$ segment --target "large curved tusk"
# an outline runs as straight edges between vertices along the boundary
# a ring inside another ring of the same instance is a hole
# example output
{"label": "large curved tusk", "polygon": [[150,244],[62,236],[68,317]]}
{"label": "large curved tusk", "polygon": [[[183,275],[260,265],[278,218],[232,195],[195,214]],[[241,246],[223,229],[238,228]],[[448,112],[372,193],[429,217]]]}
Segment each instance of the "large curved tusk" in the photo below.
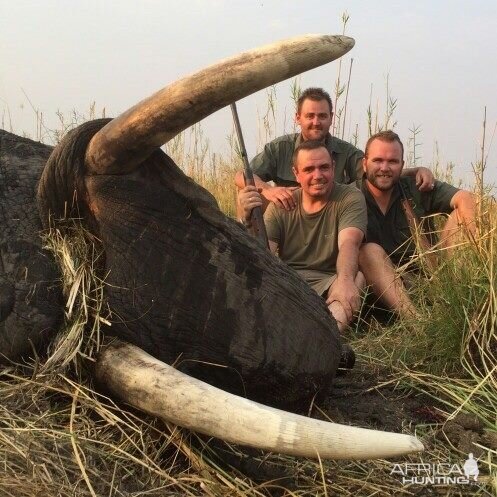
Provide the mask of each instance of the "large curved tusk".
{"label": "large curved tusk", "polygon": [[100,354],[96,370],[97,377],[111,392],[135,407],[170,422],[204,434],[239,444],[282,453],[313,458],[344,459],[368,459],[392,457],[425,450],[423,445],[413,436],[370,430],[321,421],[276,409],[230,394],[184,374],[154,358],[135,346],[115,341]]}
{"label": "large curved tusk", "polygon": [[175,82],[142,101],[110,122],[94,136],[88,148],[86,158],[87,167],[95,174],[116,174],[129,172],[150,155],[153,150],[167,142],[180,132],[219,109],[254,92],[303,72],[337,59],[354,47],[354,39],[343,36],[307,35],[268,45],[224,60],[201,71]]}

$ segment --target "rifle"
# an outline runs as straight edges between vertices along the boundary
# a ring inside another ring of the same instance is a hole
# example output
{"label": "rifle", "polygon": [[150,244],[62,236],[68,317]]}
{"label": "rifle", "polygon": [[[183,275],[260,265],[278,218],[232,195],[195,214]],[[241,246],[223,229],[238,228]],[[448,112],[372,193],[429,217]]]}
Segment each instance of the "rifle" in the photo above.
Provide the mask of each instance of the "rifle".
{"label": "rifle", "polygon": [[[249,163],[239,120],[235,101],[233,102],[231,108],[237,136],[238,140],[240,154],[244,165],[244,171],[245,185],[255,186],[255,183],[252,170]],[[261,207],[256,207],[252,210],[250,218],[252,234],[257,238],[269,249],[269,244]]]}
{"label": "rifle", "polygon": [[420,220],[414,211],[410,200],[407,196],[400,182],[398,184],[400,189],[401,197],[401,204],[405,213],[411,235],[416,244],[420,247],[425,255],[428,269],[432,272],[438,267],[438,258],[436,254],[431,251],[431,245],[426,235],[421,230],[421,224]]}

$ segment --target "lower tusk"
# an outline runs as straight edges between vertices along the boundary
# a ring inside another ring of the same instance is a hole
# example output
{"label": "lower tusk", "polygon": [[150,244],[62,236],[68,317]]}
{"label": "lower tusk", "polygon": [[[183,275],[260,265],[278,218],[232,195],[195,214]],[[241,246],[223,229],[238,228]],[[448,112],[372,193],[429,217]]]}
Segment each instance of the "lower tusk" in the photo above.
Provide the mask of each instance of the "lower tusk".
{"label": "lower tusk", "polygon": [[317,420],[269,407],[231,394],[191,377],[156,359],[135,346],[118,341],[111,344],[100,354],[96,369],[97,379],[115,395],[135,407],[165,420],[194,431],[235,443],[281,453],[312,458],[335,459],[370,459],[394,457],[424,450],[422,443],[413,436],[360,428]]}

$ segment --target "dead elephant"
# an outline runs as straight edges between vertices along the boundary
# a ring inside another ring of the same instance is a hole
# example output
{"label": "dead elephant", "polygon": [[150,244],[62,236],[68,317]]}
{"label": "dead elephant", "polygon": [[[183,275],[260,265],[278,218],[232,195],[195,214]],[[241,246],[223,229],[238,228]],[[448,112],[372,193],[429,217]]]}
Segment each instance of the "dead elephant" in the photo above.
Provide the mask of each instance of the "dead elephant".
{"label": "dead elephant", "polygon": [[[333,380],[341,353],[337,328],[323,301],[292,271],[258,244],[235,222],[221,213],[214,198],[186,176],[159,147],[184,129],[231,102],[284,79],[337,58],[353,46],[353,40],[345,37],[307,36],[272,45],[228,59],[166,87],[113,120],[92,121],[68,133],[49,158],[38,185],[38,205],[42,223],[63,229],[66,217],[78,217],[101,241],[105,256],[101,269],[106,276],[105,298],[115,317],[107,332],[123,341],[106,349],[100,359],[96,374],[114,393],[135,406],[198,431],[243,444],[307,456],[363,458],[385,456],[420,450],[420,443],[412,437],[374,432],[335,425],[293,415],[251,402],[255,400],[275,407],[290,408],[305,402]],[[177,371],[167,366],[181,356]],[[8,327],[2,331],[11,337],[15,330]]]}

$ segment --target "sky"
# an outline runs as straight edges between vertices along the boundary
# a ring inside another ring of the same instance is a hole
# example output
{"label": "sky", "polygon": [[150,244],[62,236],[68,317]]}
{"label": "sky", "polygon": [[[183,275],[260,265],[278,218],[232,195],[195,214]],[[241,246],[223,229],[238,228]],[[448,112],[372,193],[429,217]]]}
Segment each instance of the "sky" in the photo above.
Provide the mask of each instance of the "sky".
{"label": "sky", "polygon": [[[362,148],[367,138],[367,111],[369,104],[383,123],[386,110],[387,81],[390,98],[396,103],[391,122],[409,150],[412,130],[417,129],[417,164],[431,167],[438,161],[443,169],[447,163],[453,163],[455,177],[470,185],[472,166],[481,156],[484,111],[486,107],[486,183],[497,183],[497,90],[497,2],[493,0],[341,1],[201,0],[83,1],[0,1],[0,127],[35,138],[39,135],[35,110],[42,114],[46,129],[60,129],[60,114],[69,123],[74,112],[88,117],[93,103],[96,110],[113,117],[177,79],[231,55],[282,39],[310,33],[341,34],[343,30],[342,16],[346,12],[349,17],[344,32],[355,39],[355,47],[342,58],[342,83],[346,80],[353,57],[344,136],[348,140],[358,127],[358,146]],[[261,118],[267,110],[267,91],[263,90],[240,101],[238,107],[249,158],[263,146]],[[233,131],[229,109],[222,109],[201,122],[204,139],[209,141],[211,153],[228,154],[227,136]],[[291,81],[277,84],[271,91],[276,95],[276,135],[291,130],[294,108],[291,98]],[[338,60],[299,76],[300,87],[321,86],[333,94],[339,67]],[[48,142],[51,136],[42,128],[41,137]]]}

